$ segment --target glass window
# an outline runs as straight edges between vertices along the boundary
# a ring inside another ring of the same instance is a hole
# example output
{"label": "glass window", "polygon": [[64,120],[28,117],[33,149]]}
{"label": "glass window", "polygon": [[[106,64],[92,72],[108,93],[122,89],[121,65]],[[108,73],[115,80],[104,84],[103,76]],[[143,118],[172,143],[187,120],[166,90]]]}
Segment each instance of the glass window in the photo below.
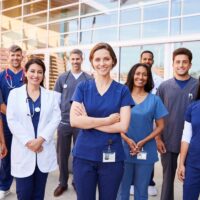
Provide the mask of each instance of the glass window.
{"label": "glass window", "polygon": [[24,39],[36,39],[40,41],[41,40],[44,38],[47,38],[47,29],[46,25],[42,26],[35,26],[28,24],[24,24],[23,35]]}
{"label": "glass window", "polygon": [[200,28],[199,24],[200,20],[200,16],[196,16],[192,17],[187,17],[183,18],[183,23],[182,34],[197,33],[199,34],[200,32]]}
{"label": "glass window", "polygon": [[183,0],[183,15],[188,14],[199,13],[200,11],[200,1],[198,0]]}
{"label": "glass window", "polygon": [[18,30],[14,31],[9,31],[3,32],[1,33],[2,41],[3,43],[7,41],[15,41],[23,39],[22,38],[22,31],[21,30]]}
{"label": "glass window", "polygon": [[168,21],[166,20],[161,20],[163,21],[158,21],[154,22],[146,23],[143,24],[143,37],[145,38],[154,37],[158,37],[167,36],[168,34]]}
{"label": "glass window", "polygon": [[2,3],[2,9],[5,9],[19,5],[22,3],[22,0],[3,0],[1,1]]}
{"label": "glass window", "polygon": [[31,40],[24,40],[23,43],[23,49],[26,50],[31,50],[43,48],[46,48],[46,43],[44,42],[38,42],[40,41],[33,39],[29,39]]}
{"label": "glass window", "polygon": [[130,8],[132,9],[121,10],[120,15],[120,22],[121,24],[126,23],[130,23],[139,22],[141,19],[141,10],[138,8]]}
{"label": "glass window", "polygon": [[59,33],[63,33],[67,32],[76,31],[78,30],[78,20],[72,20],[68,21],[63,21],[56,23],[49,24],[49,30],[54,31]]}
{"label": "glass window", "polygon": [[56,10],[50,12],[50,21],[55,20],[63,19],[71,17],[75,17],[78,16],[78,5],[74,6],[68,7],[67,8],[63,8]]}
{"label": "glass window", "polygon": [[97,27],[99,27],[113,25],[117,24],[117,12],[109,12],[111,13],[96,15],[97,16],[86,17],[81,19],[81,29],[87,29]]}
{"label": "glass window", "polygon": [[171,19],[171,20],[170,35],[174,36],[172,35],[177,35],[181,34],[181,19]]}
{"label": "glass window", "polygon": [[21,7],[17,7],[19,8],[15,8],[7,11],[3,11],[2,14],[4,16],[6,16],[12,18],[18,17],[22,15],[21,11]]}
{"label": "glass window", "polygon": [[101,11],[101,10],[97,8],[84,3],[82,3],[81,6],[81,15],[83,15],[97,12]]}
{"label": "glass window", "polygon": [[[138,1],[134,0],[120,0],[120,6],[123,7],[127,6],[134,5],[138,4],[139,7],[139,2],[140,4],[141,0],[136,0]],[[142,1],[142,2],[143,2],[144,1]]]}
{"label": "glass window", "polygon": [[34,15],[26,17],[24,17],[24,23],[36,25],[38,24],[47,22],[47,14],[45,11],[45,13]]}
{"label": "glass window", "polygon": [[125,83],[127,79],[127,75],[129,71],[133,65],[139,62],[140,56],[140,47],[138,46],[134,47],[122,47],[120,53],[120,82]]}
{"label": "glass window", "polygon": [[149,20],[163,18],[167,18],[168,16],[168,3],[163,3],[161,4],[161,3],[159,4],[144,6],[144,20]]}
{"label": "glass window", "polygon": [[181,14],[181,0],[175,0],[171,1],[171,16],[180,16]]}
{"label": "glass window", "polygon": [[50,8],[56,8],[57,7],[64,6],[76,3],[79,1],[77,0],[58,0],[60,1],[56,0],[50,0]]}
{"label": "glass window", "polygon": [[22,23],[21,19],[15,19],[2,15],[1,18],[1,27],[2,31],[7,31],[18,30],[22,29]]}
{"label": "glass window", "polygon": [[26,15],[34,13],[48,9],[47,8],[47,0],[43,0],[41,1],[40,1],[36,3],[29,4],[24,6],[24,15]]}
{"label": "glass window", "polygon": [[[90,62],[89,59],[90,50],[86,49],[81,50],[83,51],[83,57],[82,70],[90,74],[92,73],[93,69],[93,67],[92,67]],[[68,65],[70,66],[69,62]]]}
{"label": "glass window", "polygon": [[120,27],[120,40],[134,40],[140,38],[140,26],[139,24],[137,25],[132,25],[124,26]]}

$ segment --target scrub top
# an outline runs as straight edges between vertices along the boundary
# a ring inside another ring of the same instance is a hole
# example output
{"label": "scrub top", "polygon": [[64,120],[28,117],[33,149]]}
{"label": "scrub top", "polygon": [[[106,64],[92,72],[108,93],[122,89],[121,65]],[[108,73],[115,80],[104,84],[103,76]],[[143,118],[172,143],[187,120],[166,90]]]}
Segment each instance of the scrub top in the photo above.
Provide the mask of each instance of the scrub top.
{"label": "scrub top", "polygon": [[[95,80],[89,80],[82,82],[78,85],[72,98],[72,100],[84,104],[88,116],[93,117],[107,117],[111,114],[120,112],[120,108],[126,106],[133,106],[134,104],[130,93],[128,87],[121,84],[113,80],[110,86],[106,92],[102,95],[100,95],[96,87]],[[112,133],[112,134],[96,130],[97,129],[80,129],[79,135],[76,141],[73,151],[73,156],[93,161],[103,161],[103,151],[107,150],[111,140],[111,151],[115,151],[116,155],[116,161],[120,161],[124,160],[124,152],[121,137],[119,133]]]}
{"label": "scrub top", "polygon": [[[153,130],[154,120],[158,120],[158,119],[162,118],[168,114],[168,112],[164,105],[159,97],[150,93],[149,93],[142,103],[134,105],[131,111],[131,118],[130,125],[128,131],[126,135],[130,138],[134,140],[136,143],[143,139],[152,133]],[[130,149],[127,143],[123,141],[124,148],[126,156],[126,162],[146,164],[152,164],[158,161],[157,148],[156,144],[155,139],[152,139],[143,146],[143,150],[147,153],[147,159],[145,160],[141,160],[137,159],[137,155],[135,156],[131,156],[130,153]]]}
{"label": "scrub top", "polygon": [[4,103],[3,102],[3,99],[1,89],[0,90],[0,104]]}
{"label": "scrub top", "polygon": [[[6,70],[0,73],[0,89],[2,93],[3,101],[6,105],[7,103],[8,98],[10,91],[14,88],[15,88],[19,87],[23,85],[23,79],[24,75],[23,74],[23,70],[20,71],[16,74],[12,71],[9,69],[7,69],[7,72],[9,76],[10,77],[6,76]],[[4,133],[5,135],[9,135],[11,134],[7,124],[6,116],[3,113],[2,116],[4,127]]]}
{"label": "scrub top", "polygon": [[197,100],[188,106],[185,117],[185,120],[190,123],[191,123],[192,127],[192,137],[189,146],[186,163],[189,166],[194,167],[200,169],[200,100]]}
{"label": "scrub top", "polygon": [[29,106],[30,116],[32,120],[32,124],[33,124],[35,134],[35,138],[37,138],[37,129],[39,121],[41,106],[41,94],[36,101],[33,101],[30,97],[26,98],[28,99]]}

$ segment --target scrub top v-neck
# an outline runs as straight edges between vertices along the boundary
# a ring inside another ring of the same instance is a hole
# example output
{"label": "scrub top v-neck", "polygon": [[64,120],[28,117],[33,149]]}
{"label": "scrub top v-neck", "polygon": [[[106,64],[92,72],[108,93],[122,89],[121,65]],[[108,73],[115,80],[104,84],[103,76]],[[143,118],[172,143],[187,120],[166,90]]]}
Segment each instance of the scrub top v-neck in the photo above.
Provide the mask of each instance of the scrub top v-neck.
{"label": "scrub top v-neck", "polygon": [[[83,82],[78,85],[72,98],[72,100],[84,104],[88,116],[93,117],[107,117],[111,114],[120,112],[120,108],[126,106],[133,106],[134,104],[130,93],[128,87],[121,84],[113,80],[110,86],[106,92],[101,96],[98,91],[94,80],[88,80]],[[73,156],[94,161],[102,161],[102,152],[108,148],[108,141],[113,141],[111,146],[112,150],[116,152],[116,161],[120,161],[124,160],[124,153],[120,133],[112,133],[112,134],[96,130],[97,129],[80,129],[79,135],[76,142],[75,146],[73,150]]]}

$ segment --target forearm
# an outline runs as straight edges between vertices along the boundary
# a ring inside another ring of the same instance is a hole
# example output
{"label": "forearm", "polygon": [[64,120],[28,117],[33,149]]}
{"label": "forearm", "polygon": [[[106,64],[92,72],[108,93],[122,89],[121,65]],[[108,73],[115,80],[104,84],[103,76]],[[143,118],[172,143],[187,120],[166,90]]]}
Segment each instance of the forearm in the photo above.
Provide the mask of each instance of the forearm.
{"label": "forearm", "polygon": [[6,116],[6,108],[7,108],[6,104],[2,103],[4,104],[1,104],[1,113],[5,114]]}
{"label": "forearm", "polygon": [[185,165],[185,162],[188,151],[189,145],[190,144],[184,141],[181,142],[180,156],[179,165]]}
{"label": "forearm", "polygon": [[150,135],[149,135],[145,138],[144,139],[145,143],[155,138],[157,141],[157,139],[161,139],[160,135],[162,130],[164,129],[161,127],[156,127]]}
{"label": "forearm", "polygon": [[0,141],[1,145],[3,143],[5,143],[3,132],[3,124],[1,119],[0,121]]}

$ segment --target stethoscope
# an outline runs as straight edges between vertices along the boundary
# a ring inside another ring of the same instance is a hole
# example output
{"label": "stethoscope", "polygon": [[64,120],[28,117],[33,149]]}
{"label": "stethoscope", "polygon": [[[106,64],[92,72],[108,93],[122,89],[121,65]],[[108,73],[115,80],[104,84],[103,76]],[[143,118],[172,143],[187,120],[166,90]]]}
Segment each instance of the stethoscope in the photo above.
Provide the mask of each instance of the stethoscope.
{"label": "stethoscope", "polygon": [[[9,75],[8,70],[6,67],[5,74],[6,72],[5,76],[6,82],[9,87],[9,89],[14,89],[16,86],[13,85],[12,77],[13,76]],[[24,72],[22,70],[22,75],[20,79],[20,81],[23,81],[24,76]]]}

